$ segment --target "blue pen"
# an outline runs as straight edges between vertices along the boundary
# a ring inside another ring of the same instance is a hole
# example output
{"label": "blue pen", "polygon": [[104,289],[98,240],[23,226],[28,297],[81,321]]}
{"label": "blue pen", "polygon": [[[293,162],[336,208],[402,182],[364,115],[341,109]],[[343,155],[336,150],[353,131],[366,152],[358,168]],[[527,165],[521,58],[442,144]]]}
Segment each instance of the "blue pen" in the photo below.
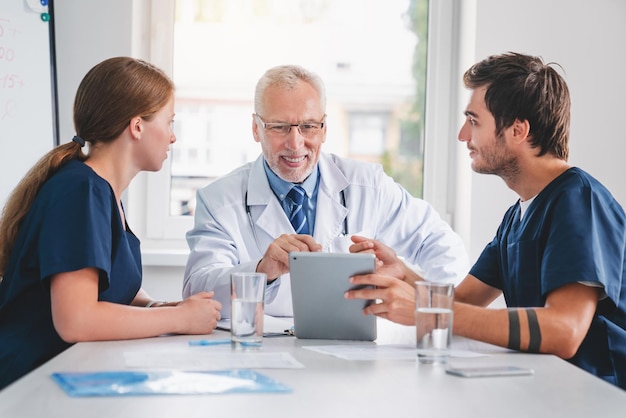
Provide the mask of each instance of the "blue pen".
{"label": "blue pen", "polygon": [[209,340],[204,339],[200,340],[195,340],[189,341],[189,345],[192,346],[208,346],[219,345],[230,344],[232,340],[228,339],[221,339]]}
{"label": "blue pen", "polygon": [[[189,346],[212,346],[230,344],[233,342],[228,339],[222,339],[220,340],[195,340],[189,341]],[[238,343],[244,347],[261,347],[261,343],[257,342],[250,342],[242,341]]]}

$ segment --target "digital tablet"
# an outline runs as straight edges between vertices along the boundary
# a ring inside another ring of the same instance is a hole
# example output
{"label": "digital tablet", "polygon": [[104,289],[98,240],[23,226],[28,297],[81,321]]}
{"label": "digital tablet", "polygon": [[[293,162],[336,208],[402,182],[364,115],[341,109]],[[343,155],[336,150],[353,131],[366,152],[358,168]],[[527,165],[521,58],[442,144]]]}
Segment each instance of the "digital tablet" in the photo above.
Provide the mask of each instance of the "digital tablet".
{"label": "digital tablet", "polygon": [[344,292],[355,287],[348,282],[351,276],[375,272],[375,256],[371,254],[304,252],[292,252],[289,256],[289,260],[295,336],[304,339],[320,339],[374,341],[377,335],[375,315],[364,315],[362,311],[372,301],[344,299]]}

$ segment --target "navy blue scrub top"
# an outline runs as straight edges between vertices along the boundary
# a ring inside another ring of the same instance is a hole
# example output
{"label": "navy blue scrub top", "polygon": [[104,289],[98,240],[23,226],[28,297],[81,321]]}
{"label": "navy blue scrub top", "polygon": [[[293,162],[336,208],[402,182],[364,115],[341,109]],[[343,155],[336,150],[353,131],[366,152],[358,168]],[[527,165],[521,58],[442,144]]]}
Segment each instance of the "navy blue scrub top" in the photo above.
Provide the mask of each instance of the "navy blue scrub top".
{"label": "navy blue scrub top", "polygon": [[579,168],[570,168],[536,196],[521,220],[519,202],[507,211],[494,239],[483,251],[469,273],[489,285],[502,290],[508,307],[543,307],[548,293],[569,283],[590,282],[603,289],[606,297],[601,297],[590,328],[577,353],[570,362],[626,390],[626,249],[626,219],[623,209],[603,185]]}
{"label": "navy blue scrub top", "polygon": [[139,239],[122,224],[115,195],[108,182],[100,177],[83,162],[71,160],[43,185],[22,224],[8,263],[3,280],[0,284],[0,389],[48,360],[70,346],[59,337],[52,323],[49,278],[56,273],[67,272],[92,267],[99,270],[99,300],[130,305],[141,286],[142,274]]}

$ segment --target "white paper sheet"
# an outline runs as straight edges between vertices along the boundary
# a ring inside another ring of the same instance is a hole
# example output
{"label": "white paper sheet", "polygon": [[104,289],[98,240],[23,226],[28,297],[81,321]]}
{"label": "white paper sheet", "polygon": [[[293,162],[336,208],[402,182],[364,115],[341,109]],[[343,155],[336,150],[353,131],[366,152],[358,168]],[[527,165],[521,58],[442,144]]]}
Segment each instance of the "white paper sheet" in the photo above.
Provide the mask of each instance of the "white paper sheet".
{"label": "white paper sheet", "polygon": [[[415,345],[403,344],[378,345],[370,343],[354,343],[356,344],[309,346],[302,347],[322,354],[330,355],[347,360],[415,360],[417,356]],[[459,358],[478,357],[510,351],[510,350],[496,346],[472,340],[455,338],[452,345],[450,356]]]}
{"label": "white paper sheet", "polygon": [[235,351],[231,350],[230,346],[211,346],[209,347],[191,347],[185,350],[151,351],[129,351],[124,353],[125,365],[129,368],[137,368],[151,370],[177,370],[198,371],[230,369],[296,368],[303,368],[305,367],[287,352],[269,352]]}

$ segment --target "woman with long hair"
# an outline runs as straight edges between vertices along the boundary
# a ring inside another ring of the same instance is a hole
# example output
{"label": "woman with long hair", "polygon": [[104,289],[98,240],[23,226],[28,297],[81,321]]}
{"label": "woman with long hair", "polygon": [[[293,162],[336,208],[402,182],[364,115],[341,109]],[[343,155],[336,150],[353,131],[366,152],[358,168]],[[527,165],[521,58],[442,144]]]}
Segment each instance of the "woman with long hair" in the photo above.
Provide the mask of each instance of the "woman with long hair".
{"label": "woman with long hair", "polygon": [[212,299],[212,293],[198,293],[181,302],[155,303],[141,287],[142,271],[139,241],[127,225],[121,198],[132,179],[141,171],[159,171],[171,145],[176,141],[172,128],[174,113],[174,84],[162,71],[145,61],[126,57],[106,59],[91,69],[79,85],[74,104],[74,124],[76,135],[73,140],[50,151],[28,172],[8,198],[0,220],[0,389],[79,341],[112,340],[151,337],[168,333],[191,334],[207,334],[214,329],[220,317],[221,304]]}

